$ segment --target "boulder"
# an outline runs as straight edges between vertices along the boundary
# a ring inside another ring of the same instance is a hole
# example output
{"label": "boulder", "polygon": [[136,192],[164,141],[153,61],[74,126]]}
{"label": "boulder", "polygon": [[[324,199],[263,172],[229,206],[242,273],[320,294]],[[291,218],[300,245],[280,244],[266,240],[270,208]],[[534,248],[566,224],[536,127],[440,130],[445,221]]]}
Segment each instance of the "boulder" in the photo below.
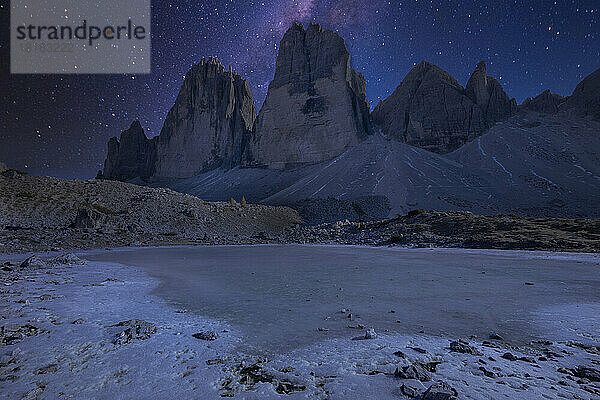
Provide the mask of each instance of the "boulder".
{"label": "boulder", "polygon": [[421,364],[417,362],[411,365],[404,366],[396,368],[394,375],[399,378],[404,379],[414,379],[423,382],[430,381],[432,377],[430,372],[425,369]]}
{"label": "boulder", "polygon": [[460,341],[454,341],[452,342],[451,342],[449,347],[452,352],[462,353],[463,354],[467,354],[480,355],[481,353],[476,349],[472,346],[467,343]]}
{"label": "boulder", "polygon": [[34,255],[24,260],[20,265],[21,268],[42,268],[47,266],[47,263],[39,257]]}
{"label": "boulder", "polygon": [[114,327],[125,328],[113,336],[112,344],[121,345],[129,343],[135,340],[145,340],[151,337],[157,330],[156,326],[152,323],[141,320],[134,319],[132,320],[123,321],[113,326]]}
{"label": "boulder", "polygon": [[421,398],[423,400],[450,400],[457,399],[458,395],[457,391],[445,382],[436,382],[429,387],[423,394]]}
{"label": "boulder", "polygon": [[440,154],[448,153],[486,132],[495,122],[504,120],[516,113],[516,100],[508,98],[499,82],[487,75],[485,62],[479,63],[468,82],[465,90],[450,74],[439,67],[427,62],[423,61],[409,72],[401,83],[389,97],[379,103],[372,113],[373,120],[388,137]]}
{"label": "boulder", "polygon": [[85,260],[80,258],[74,254],[72,253],[66,253],[52,259],[50,264],[57,265],[84,265],[88,262]]}
{"label": "boulder", "polygon": [[200,340],[213,341],[217,339],[218,339],[218,335],[216,332],[210,331],[202,331],[191,335],[195,338]]}
{"label": "boulder", "polygon": [[126,181],[139,178],[145,181],[167,180],[190,177],[202,172],[219,167],[226,169],[240,165],[243,146],[253,125],[256,115],[254,102],[248,82],[230,68],[226,69],[216,58],[211,57],[192,67],[187,73],[174,105],[169,111],[159,136],[152,139],[147,138],[139,121],[134,121],[129,128],[121,133],[120,140],[113,136],[108,143],[108,151],[103,170],[97,174],[97,179],[105,179]]}
{"label": "boulder", "polygon": [[244,155],[245,165],[280,169],[321,162],[335,157],[367,137],[372,131],[368,102],[366,98],[366,82],[362,74],[350,68],[350,55],[342,38],[335,31],[323,30],[319,24],[311,24],[305,29],[302,24],[295,23],[284,35],[279,48],[274,79],[269,86],[266,98],[257,118],[254,130]]}

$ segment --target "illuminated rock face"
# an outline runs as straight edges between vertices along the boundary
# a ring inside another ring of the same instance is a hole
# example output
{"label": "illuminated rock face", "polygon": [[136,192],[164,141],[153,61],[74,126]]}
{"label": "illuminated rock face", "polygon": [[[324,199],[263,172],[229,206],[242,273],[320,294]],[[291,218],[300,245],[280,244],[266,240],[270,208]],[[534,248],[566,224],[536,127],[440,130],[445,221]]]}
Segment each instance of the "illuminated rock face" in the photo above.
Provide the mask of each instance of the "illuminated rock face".
{"label": "illuminated rock face", "polygon": [[256,114],[254,102],[248,82],[236,73],[226,69],[215,57],[194,66],[187,74],[174,105],[169,112],[160,134],[156,140],[155,152],[151,161],[153,179],[176,178],[189,177],[207,170],[219,167],[228,168],[240,164],[243,144],[252,128]]}
{"label": "illuminated rock face", "polygon": [[120,140],[115,137],[108,142],[108,152],[103,173],[98,177],[125,181],[135,178],[151,181],[190,177],[214,168],[229,168],[240,165],[244,141],[248,138],[256,116],[254,103],[248,82],[230,69],[228,70],[215,58],[209,58],[194,66],[187,74],[174,105],[168,113],[160,135],[150,140],[145,135],[139,122],[134,122],[129,129],[121,134]]}
{"label": "illuminated rock face", "polygon": [[498,82],[486,74],[485,63],[480,63],[471,77],[465,90],[447,71],[427,62],[421,62],[408,73],[402,82],[388,98],[378,104],[372,114],[374,123],[378,125],[388,137],[437,153],[448,153],[486,132],[495,122],[504,120],[516,113],[516,101],[508,97]]}
{"label": "illuminated rock face", "polygon": [[350,56],[343,40],[337,33],[322,29],[320,25],[312,24],[305,29],[303,25],[296,23],[286,33],[281,42],[277,59],[275,76],[269,87],[266,99],[259,113],[252,137],[245,150],[244,165],[274,168],[288,168],[301,165],[316,163],[333,158],[366,138],[372,131],[366,92],[365,78],[350,67]]}

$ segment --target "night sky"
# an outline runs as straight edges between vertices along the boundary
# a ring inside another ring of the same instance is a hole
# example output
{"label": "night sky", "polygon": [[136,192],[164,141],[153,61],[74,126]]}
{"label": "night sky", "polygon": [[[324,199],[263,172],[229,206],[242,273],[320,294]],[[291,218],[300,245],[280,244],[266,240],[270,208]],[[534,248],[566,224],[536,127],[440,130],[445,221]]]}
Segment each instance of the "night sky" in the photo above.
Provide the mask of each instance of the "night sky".
{"label": "night sky", "polygon": [[507,92],[519,102],[546,89],[565,95],[570,94],[577,83],[600,66],[600,1],[428,1],[418,0],[396,1],[368,0],[286,0],[152,1],[152,75],[9,75],[9,5],[3,0],[0,4],[1,20],[0,47],[0,161],[34,174],[87,178],[94,176],[104,160],[107,140],[129,126],[132,120],[139,119],[150,137],[159,134],[165,115],[174,102],[186,71],[203,57],[215,56],[249,80],[258,109],[264,99],[269,82],[273,76],[278,44],[283,34],[293,21],[321,23],[325,28],[339,31],[351,52],[353,67],[363,73],[367,80],[367,95],[372,107],[391,93],[410,69],[424,59],[446,69],[464,85],[479,60],[487,60],[489,74],[499,79]]}

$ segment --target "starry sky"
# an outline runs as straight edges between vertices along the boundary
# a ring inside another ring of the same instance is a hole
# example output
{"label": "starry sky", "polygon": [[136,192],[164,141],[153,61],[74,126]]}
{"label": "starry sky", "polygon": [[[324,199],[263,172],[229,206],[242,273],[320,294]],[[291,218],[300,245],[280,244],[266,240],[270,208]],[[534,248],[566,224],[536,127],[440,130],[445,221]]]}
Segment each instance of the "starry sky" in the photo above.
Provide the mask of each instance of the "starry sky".
{"label": "starry sky", "polygon": [[9,7],[6,0],[0,1],[0,161],[31,173],[73,178],[92,178],[104,161],[107,140],[129,126],[132,120],[139,119],[150,137],[160,132],[165,115],[173,104],[186,71],[203,57],[217,56],[226,66],[230,65],[249,81],[258,109],[264,100],[269,82],[272,78],[279,43],[283,34],[293,21],[321,23],[324,28],[338,31],[345,40],[352,57],[352,66],[364,74],[367,80],[367,95],[372,107],[391,93],[411,68],[422,60],[427,60],[445,69],[464,85],[479,60],[487,60],[489,74],[499,79],[510,96],[522,101],[547,89],[565,95],[570,94],[578,82],[600,66],[600,4],[599,0],[581,1],[529,1],[317,0],[228,0],[180,1],[154,0],[152,6],[152,74],[145,75],[11,75],[9,65]]}

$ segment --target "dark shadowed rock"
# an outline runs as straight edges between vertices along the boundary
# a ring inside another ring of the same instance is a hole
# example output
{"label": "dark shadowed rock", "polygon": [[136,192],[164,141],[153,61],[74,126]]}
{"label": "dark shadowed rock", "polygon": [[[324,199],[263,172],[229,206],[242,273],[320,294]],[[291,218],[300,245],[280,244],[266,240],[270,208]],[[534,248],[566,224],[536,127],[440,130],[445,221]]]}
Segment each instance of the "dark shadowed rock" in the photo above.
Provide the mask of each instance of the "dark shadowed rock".
{"label": "dark shadowed rock", "polygon": [[486,132],[495,122],[505,120],[516,112],[516,100],[508,98],[502,87],[494,78],[487,76],[486,67],[484,61],[478,64],[465,89],[447,72],[437,66],[423,61],[409,72],[391,96],[379,103],[372,113],[373,120],[388,137],[434,152],[444,154],[452,151]]}
{"label": "dark shadowed rock", "polygon": [[156,140],[156,153],[154,157],[152,175],[154,179],[189,177],[201,172],[218,167],[229,168],[240,164],[243,143],[252,128],[255,117],[255,105],[248,82],[229,67],[229,71],[215,58],[211,57],[194,66],[187,74],[174,105],[168,113],[163,127],[159,136]]}
{"label": "dark shadowed rock", "polygon": [[579,378],[586,379],[593,382],[600,382],[600,370],[594,368],[582,366],[578,366],[578,367],[572,370],[573,375]]}
{"label": "dark shadowed rock", "polygon": [[39,257],[34,255],[24,260],[20,265],[21,268],[42,268],[47,266],[47,263]]}
{"label": "dark shadowed rock", "polygon": [[560,105],[565,101],[565,97],[558,94],[551,93],[550,90],[546,90],[537,96],[533,98],[527,98],[518,108],[542,113],[548,113],[552,114],[558,112]]}
{"label": "dark shadowed rock", "polygon": [[505,120],[515,114],[517,107],[516,99],[510,99],[498,81],[492,77],[487,75],[487,69],[485,61],[481,61],[477,66],[466,85],[465,90],[466,94],[479,106],[485,115],[487,128],[491,127],[496,122]]}
{"label": "dark shadowed rock", "polygon": [[480,108],[468,97],[464,93],[463,87],[448,73],[435,65],[423,61],[409,72],[402,82],[388,98],[378,104],[372,114],[374,121],[388,137],[437,153],[447,153],[456,149],[462,145],[485,132],[487,126],[485,116]]}
{"label": "dark shadowed rock", "polygon": [[597,119],[600,119],[600,68],[589,75],[581,82],[577,85],[571,96],[567,99],[565,108],[572,109],[578,114],[586,116],[591,116]]}
{"label": "dark shadowed rock", "polygon": [[285,34],[280,44],[274,80],[270,84],[266,98],[257,118],[254,131],[245,155],[247,165],[274,168],[283,168],[320,162],[335,157],[351,146],[363,140],[371,131],[369,107],[366,97],[366,86],[365,77],[350,68],[350,56],[343,39],[335,32],[323,29],[317,24],[310,24],[306,30],[302,24],[295,23]]}
{"label": "dark shadowed rock", "polygon": [[79,258],[79,257],[72,253],[66,253],[51,259],[50,263],[54,265],[83,265],[87,264],[87,261],[83,259]]}
{"label": "dark shadowed rock", "polygon": [[152,334],[156,333],[157,329],[154,324],[141,320],[134,319],[134,320],[123,321],[113,326],[116,327],[124,327],[124,329],[113,337],[112,343],[116,345],[121,345],[129,343],[135,340],[145,340],[151,337]]}
{"label": "dark shadowed rock", "polygon": [[450,343],[450,351],[460,353],[467,354],[480,355],[480,352],[476,349],[467,343],[460,341],[454,341]]}
{"label": "dark shadowed rock", "polygon": [[9,345],[17,343],[21,341],[27,337],[35,336],[42,333],[45,333],[46,331],[33,325],[29,324],[10,324],[0,327],[0,345]]}
{"label": "dark shadowed rock", "polygon": [[397,367],[394,373],[395,376],[402,379],[415,379],[424,382],[431,380],[431,373],[424,368],[420,363],[413,363],[415,364],[399,367]]}
{"label": "dark shadowed rock", "polygon": [[200,340],[213,341],[217,339],[218,338],[218,334],[214,332],[210,331],[202,331],[191,335],[195,338]]}
{"label": "dark shadowed rock", "polygon": [[120,140],[115,137],[111,138],[108,143],[108,150],[103,172],[97,176],[103,179],[117,180],[126,181],[138,177],[147,178],[150,173],[150,157],[153,151],[153,142],[147,138],[139,121],[134,121],[129,128],[121,133]]}
{"label": "dark shadowed rock", "polygon": [[418,380],[411,379],[403,382],[400,389],[402,394],[410,398],[415,398],[421,395],[425,389],[425,386]]}
{"label": "dark shadowed rock", "polygon": [[457,391],[445,382],[436,382],[429,387],[423,394],[421,398],[423,400],[451,400],[456,399],[458,395]]}

